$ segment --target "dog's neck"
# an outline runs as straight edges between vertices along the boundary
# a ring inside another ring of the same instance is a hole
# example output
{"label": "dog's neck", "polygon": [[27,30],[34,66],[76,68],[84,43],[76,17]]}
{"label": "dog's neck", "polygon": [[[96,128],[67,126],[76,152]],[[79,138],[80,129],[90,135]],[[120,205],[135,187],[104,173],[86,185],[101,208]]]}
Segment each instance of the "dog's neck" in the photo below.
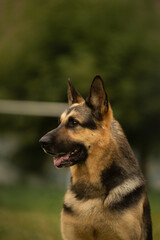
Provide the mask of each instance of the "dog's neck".
{"label": "dog's neck", "polygon": [[111,135],[107,137],[107,141],[106,138],[102,136],[102,139],[100,143],[98,141],[96,144],[96,148],[94,145],[92,149],[91,149],[85,162],[74,165],[71,167],[72,183],[75,184],[79,182],[84,182],[89,183],[95,186],[97,185],[102,174],[103,170],[109,168],[113,162],[118,166],[120,161],[121,162],[121,166],[125,169],[129,162],[133,162],[130,168],[127,168],[127,171],[129,174],[133,172],[138,168],[137,163],[135,159],[135,157],[125,136],[118,122],[114,121],[111,127]]}
{"label": "dog's neck", "polygon": [[111,165],[112,161],[112,155],[113,147],[113,143],[110,142],[106,147],[106,150],[100,151],[99,150],[98,158],[94,151],[88,157],[85,162],[81,163],[75,165],[70,168],[71,169],[72,183],[75,184],[78,182],[87,182],[93,185],[97,185],[98,182],[99,184],[99,179],[103,170]]}

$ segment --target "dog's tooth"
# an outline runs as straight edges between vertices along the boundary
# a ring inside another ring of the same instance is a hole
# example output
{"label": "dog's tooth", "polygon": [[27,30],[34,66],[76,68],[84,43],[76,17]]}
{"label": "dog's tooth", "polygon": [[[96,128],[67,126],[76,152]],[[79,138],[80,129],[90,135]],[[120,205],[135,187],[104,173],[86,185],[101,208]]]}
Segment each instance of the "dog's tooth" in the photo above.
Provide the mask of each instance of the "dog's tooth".
{"label": "dog's tooth", "polygon": [[75,154],[78,150],[79,149],[76,149],[72,151],[71,154],[71,155]]}

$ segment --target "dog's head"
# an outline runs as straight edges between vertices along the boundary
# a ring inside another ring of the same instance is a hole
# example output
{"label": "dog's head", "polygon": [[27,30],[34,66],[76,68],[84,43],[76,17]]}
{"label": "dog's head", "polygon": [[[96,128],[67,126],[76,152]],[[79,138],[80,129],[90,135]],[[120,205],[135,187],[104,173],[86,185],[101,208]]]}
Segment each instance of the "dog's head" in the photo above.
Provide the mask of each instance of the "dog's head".
{"label": "dog's head", "polygon": [[104,145],[107,138],[106,133],[110,131],[108,131],[112,114],[107,95],[105,91],[103,81],[100,76],[96,76],[93,81],[90,90],[89,96],[85,101],[73,86],[69,80],[68,83],[68,98],[69,108],[62,113],[59,126],[55,129],[49,132],[40,139],[40,143],[44,151],[49,154],[53,156],[54,164],[57,168],[72,166],[72,165],[86,161],[90,154],[96,151],[96,148],[100,145]]}

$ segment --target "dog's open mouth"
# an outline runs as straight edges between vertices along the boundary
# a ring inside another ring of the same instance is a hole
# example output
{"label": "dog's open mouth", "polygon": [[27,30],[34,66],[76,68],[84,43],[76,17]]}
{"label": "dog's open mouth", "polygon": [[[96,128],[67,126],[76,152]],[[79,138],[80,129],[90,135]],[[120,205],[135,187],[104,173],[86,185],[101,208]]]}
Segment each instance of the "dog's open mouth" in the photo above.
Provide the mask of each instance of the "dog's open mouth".
{"label": "dog's open mouth", "polygon": [[61,153],[57,154],[53,157],[53,161],[54,165],[55,166],[59,168],[64,167],[68,167],[80,162],[86,159],[86,150],[84,148],[78,147],[79,148],[75,148],[73,151],[66,153]]}

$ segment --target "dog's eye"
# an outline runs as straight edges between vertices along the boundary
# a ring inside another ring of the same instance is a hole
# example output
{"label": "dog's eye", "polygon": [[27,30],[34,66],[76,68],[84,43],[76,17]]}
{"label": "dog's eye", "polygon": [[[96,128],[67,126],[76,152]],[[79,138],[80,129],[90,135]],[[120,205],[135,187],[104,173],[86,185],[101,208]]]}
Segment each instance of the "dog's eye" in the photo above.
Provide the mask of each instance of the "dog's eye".
{"label": "dog's eye", "polygon": [[69,128],[73,128],[79,125],[79,122],[75,119],[72,117],[71,116],[68,120],[68,124],[67,124]]}

